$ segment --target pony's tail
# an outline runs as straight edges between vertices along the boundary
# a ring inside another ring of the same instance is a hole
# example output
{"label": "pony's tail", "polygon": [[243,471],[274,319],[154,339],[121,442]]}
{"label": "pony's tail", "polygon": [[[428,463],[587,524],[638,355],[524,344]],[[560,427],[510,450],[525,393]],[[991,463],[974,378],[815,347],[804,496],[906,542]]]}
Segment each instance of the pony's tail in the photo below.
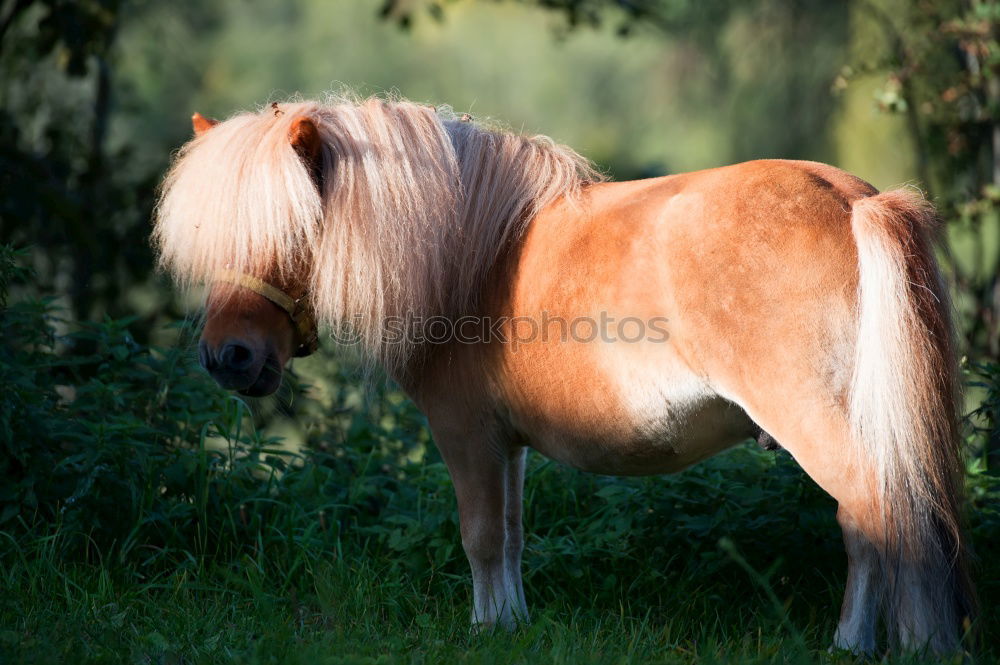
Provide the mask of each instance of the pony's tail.
{"label": "pony's tail", "polygon": [[904,188],[857,200],[853,206],[852,227],[858,250],[859,282],[858,330],[849,404],[850,420],[859,455],[859,467],[872,480],[877,518],[869,533],[880,558],[882,597],[889,633],[906,646],[947,652],[958,646],[958,627],[971,621],[975,602],[966,570],[961,514],[963,475],[958,425],[959,385],[953,347],[949,297],[938,272],[931,238],[938,221],[932,207],[917,193]]}

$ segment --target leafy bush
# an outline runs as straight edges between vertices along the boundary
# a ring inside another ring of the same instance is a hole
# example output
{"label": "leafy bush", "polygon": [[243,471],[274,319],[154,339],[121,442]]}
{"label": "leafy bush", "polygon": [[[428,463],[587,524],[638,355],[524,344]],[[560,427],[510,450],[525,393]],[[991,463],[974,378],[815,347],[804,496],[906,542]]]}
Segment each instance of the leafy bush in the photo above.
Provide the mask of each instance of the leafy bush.
{"label": "leafy bush", "polygon": [[55,328],[61,323],[51,301],[28,299],[6,305],[8,280],[22,281],[27,275],[13,267],[16,254],[4,247],[0,259],[4,263],[0,319],[0,380],[7,387],[0,398],[0,440],[4,454],[0,462],[0,472],[5,480],[0,497],[0,527],[26,530],[51,529],[62,536],[69,551],[78,552],[89,547],[127,551],[138,540],[164,548],[174,542],[164,520],[178,520],[178,511],[192,511],[198,504],[190,482],[195,474],[177,474],[188,467],[209,464],[208,455],[196,446],[215,432],[214,420],[228,411],[232,422],[233,402],[191,371],[190,357],[181,349],[151,349],[138,346],[127,333],[128,320],[81,324],[71,333],[57,336]]}
{"label": "leafy bush", "polygon": [[[965,421],[969,454],[968,475],[968,485],[970,504],[970,525],[973,545],[980,544],[979,556],[986,556],[986,552],[1000,543],[1000,363],[993,361],[970,363],[967,368],[969,388],[982,392],[982,400],[977,407],[968,414]],[[991,583],[998,582],[995,575]]]}
{"label": "leafy bush", "polygon": [[[446,471],[440,461],[399,466],[411,448],[428,440],[421,415],[398,395],[379,401],[375,407],[340,409],[317,430],[312,451],[291,453],[253,427],[246,403],[220,389],[200,370],[187,343],[163,349],[139,346],[128,334],[129,319],[74,325],[72,332],[57,335],[56,328],[65,324],[50,300],[26,299],[7,304],[10,287],[27,279],[27,272],[17,267],[18,253],[0,245],[0,381],[6,388],[0,395],[0,528],[10,536],[4,543],[23,541],[29,536],[52,537],[66,560],[114,560],[144,576],[211,564],[230,564],[249,554],[287,563],[299,556],[319,557],[338,549],[340,535],[347,533],[362,549],[373,546],[404,553],[417,542],[413,533],[440,533],[431,542],[442,545],[433,561],[451,560],[457,540],[454,513]],[[448,497],[429,508],[420,502],[439,493]]]}

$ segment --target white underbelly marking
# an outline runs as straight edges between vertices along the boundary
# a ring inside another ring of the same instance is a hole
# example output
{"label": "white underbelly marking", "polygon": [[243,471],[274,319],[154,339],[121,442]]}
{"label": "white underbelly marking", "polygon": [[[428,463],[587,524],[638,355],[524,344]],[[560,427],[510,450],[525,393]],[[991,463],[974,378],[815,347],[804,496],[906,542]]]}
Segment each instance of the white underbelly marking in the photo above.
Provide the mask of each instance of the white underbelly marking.
{"label": "white underbelly marking", "polygon": [[705,380],[694,373],[674,354],[668,344],[664,344],[662,360],[654,366],[623,362],[610,353],[604,368],[615,381],[624,407],[635,427],[636,446],[667,449],[676,456],[674,462],[683,468],[732,445],[749,434],[749,419],[740,408],[718,395]]}

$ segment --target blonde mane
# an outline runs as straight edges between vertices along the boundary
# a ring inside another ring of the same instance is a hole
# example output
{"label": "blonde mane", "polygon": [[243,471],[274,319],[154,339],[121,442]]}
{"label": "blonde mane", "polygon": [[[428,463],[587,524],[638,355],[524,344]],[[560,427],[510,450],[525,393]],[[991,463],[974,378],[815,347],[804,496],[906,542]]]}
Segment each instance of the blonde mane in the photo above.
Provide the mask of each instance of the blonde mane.
{"label": "blonde mane", "polygon": [[[184,287],[209,282],[221,271],[233,270],[280,281],[305,281],[318,319],[330,327],[350,326],[367,357],[394,373],[404,371],[417,346],[411,341],[386,341],[385,322],[413,317],[455,317],[476,312],[486,277],[500,256],[520,238],[528,222],[544,207],[562,196],[573,200],[585,185],[603,179],[581,155],[542,136],[525,137],[457,117],[450,111],[398,100],[338,98],[322,104],[314,102],[280,104],[235,116],[187,143],[179,152],[162,185],[152,236],[161,263]],[[291,146],[287,135],[293,120],[306,115],[316,123],[323,144],[320,169],[322,192],[316,189],[314,175]]]}

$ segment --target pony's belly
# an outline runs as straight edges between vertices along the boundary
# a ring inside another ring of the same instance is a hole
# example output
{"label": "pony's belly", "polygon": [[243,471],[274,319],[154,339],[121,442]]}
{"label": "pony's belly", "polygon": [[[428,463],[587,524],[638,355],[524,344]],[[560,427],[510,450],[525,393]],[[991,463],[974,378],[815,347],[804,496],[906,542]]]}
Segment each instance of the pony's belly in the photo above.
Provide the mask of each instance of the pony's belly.
{"label": "pony's belly", "polygon": [[750,437],[750,426],[743,423],[748,420],[741,409],[719,397],[696,406],[693,414],[683,415],[666,411],[658,418],[636,423],[627,428],[609,428],[584,435],[574,429],[548,428],[541,432],[523,432],[528,445],[545,455],[584,471],[612,475],[648,475],[677,472]]}
{"label": "pony's belly", "polygon": [[511,423],[527,445],[549,457],[585,471],[613,475],[649,475],[679,471],[754,435],[754,424],[741,408],[716,394],[702,382],[686,372],[671,371],[662,366],[652,368],[632,367],[632,371],[622,376],[604,375],[605,380],[592,382],[588,391],[575,386],[571,393],[560,393],[557,386],[549,386],[549,399],[533,401],[525,408],[509,412]]}

